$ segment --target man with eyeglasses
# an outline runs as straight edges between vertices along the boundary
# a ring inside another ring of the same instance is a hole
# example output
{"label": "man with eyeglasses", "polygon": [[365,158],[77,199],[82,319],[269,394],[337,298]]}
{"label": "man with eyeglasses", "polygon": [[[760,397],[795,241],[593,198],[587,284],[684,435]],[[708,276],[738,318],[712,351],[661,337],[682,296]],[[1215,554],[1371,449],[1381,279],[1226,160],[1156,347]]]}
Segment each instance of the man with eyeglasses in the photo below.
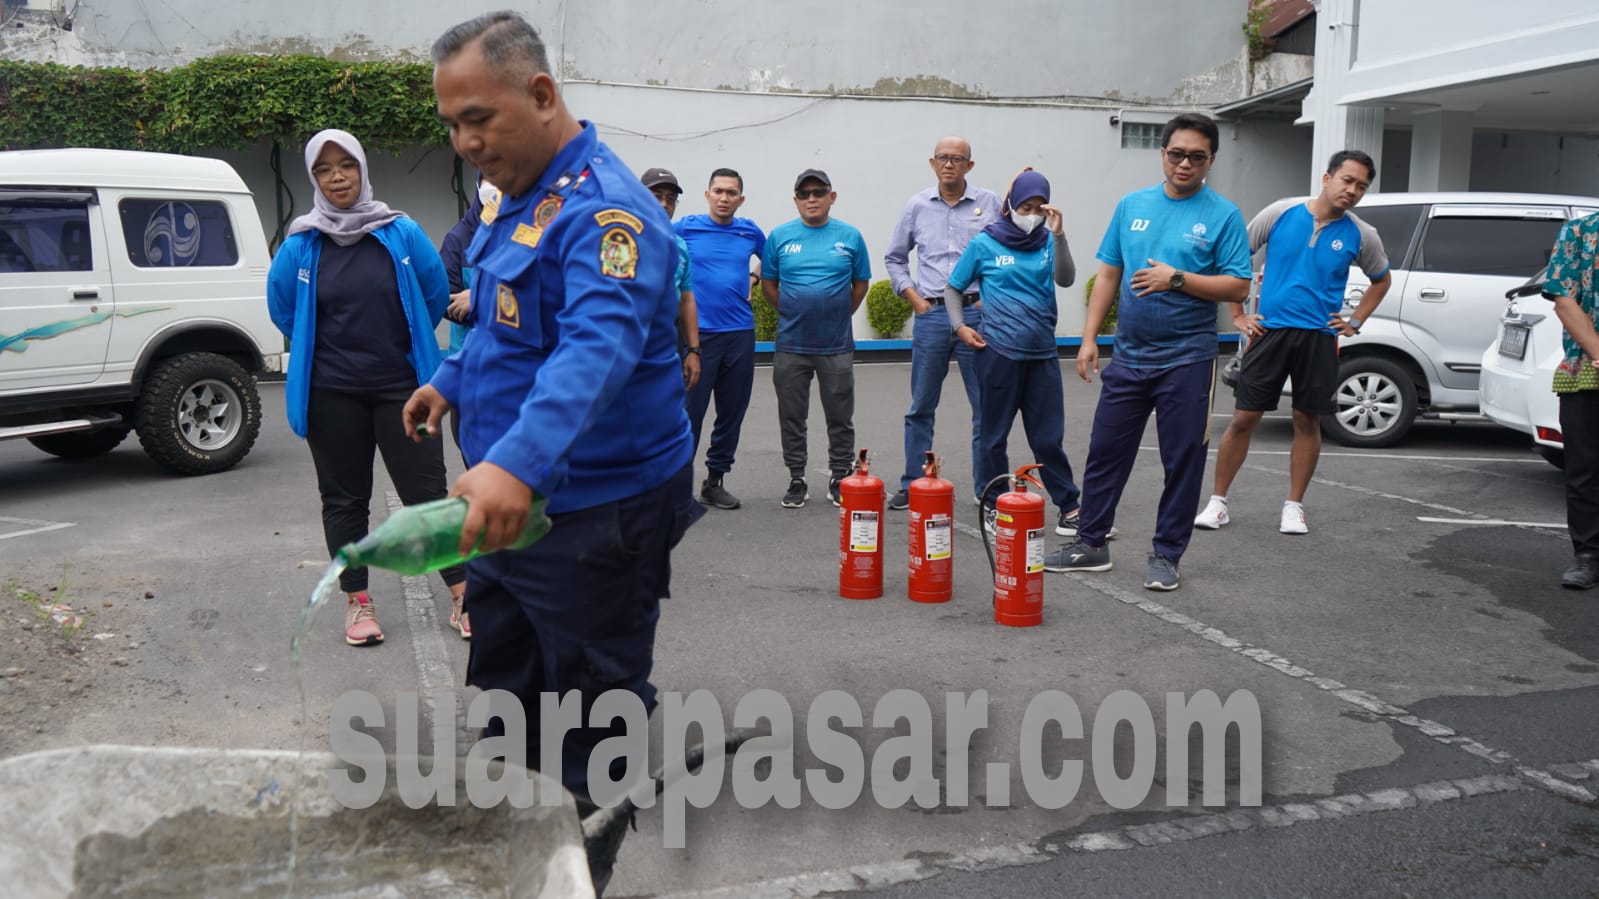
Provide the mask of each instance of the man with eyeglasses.
{"label": "man with eyeglasses", "polygon": [[[908,485],[921,476],[925,452],[932,447],[936,411],[952,357],[958,364],[972,413],[972,469],[974,480],[978,471],[979,381],[972,349],[953,337],[943,295],[950,272],[970,241],[999,215],[1000,200],[992,191],[968,184],[967,175],[974,166],[969,142],[951,135],[938,141],[929,162],[936,179],[935,189],[919,191],[908,200],[895,227],[884,260],[894,290],[910,303],[914,310],[911,373],[911,405],[905,416],[905,468],[897,491],[887,503],[889,509],[905,509],[909,506]],[[963,298],[963,320],[975,328],[981,328],[981,308],[975,290]],[[908,258],[914,249],[917,261],[916,277],[911,276]],[[982,486],[974,484],[974,496]]]}
{"label": "man with eyeglasses", "polygon": [[1047,571],[1105,571],[1111,568],[1107,539],[1149,417],[1154,412],[1165,479],[1143,586],[1165,592],[1179,588],[1178,564],[1189,543],[1202,489],[1218,354],[1217,303],[1241,303],[1248,295],[1252,268],[1247,231],[1238,207],[1203,183],[1216,157],[1220,133],[1210,117],[1184,113],[1167,122],[1160,145],[1164,182],[1121,198],[1096,256],[1101,264],[1090,299],[1076,369],[1086,383],[1099,368],[1096,335],[1112,303],[1120,295],[1114,357],[1105,369],[1082,480],[1080,518],[1076,541],[1053,552],[1044,560]]}
{"label": "man with eyeglasses", "polygon": [[835,506],[840,505],[839,482],[849,473],[854,447],[854,398],[852,317],[866,295],[871,271],[866,245],[859,229],[829,217],[837,196],[825,171],[805,169],[795,181],[795,202],[799,217],[775,227],[766,241],[761,268],[762,290],[777,310],[778,321],[773,362],[773,383],[776,394],[784,462],[791,480],[780,504],[785,508],[801,508],[809,498],[807,482],[807,425],[811,379],[816,379],[828,432],[829,498]]}

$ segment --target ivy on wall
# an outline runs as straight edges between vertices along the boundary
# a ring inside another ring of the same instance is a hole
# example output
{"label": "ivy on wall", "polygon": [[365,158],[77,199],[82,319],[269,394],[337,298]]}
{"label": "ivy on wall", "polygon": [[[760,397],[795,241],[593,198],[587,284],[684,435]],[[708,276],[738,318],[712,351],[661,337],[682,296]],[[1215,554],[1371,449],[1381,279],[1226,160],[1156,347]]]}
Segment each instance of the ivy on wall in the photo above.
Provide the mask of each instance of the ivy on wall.
{"label": "ivy on wall", "polygon": [[357,135],[367,149],[395,151],[409,146],[444,144],[448,135],[437,118],[429,65],[392,62],[339,62],[309,55],[279,56],[232,55],[205,58],[175,69],[80,68],[48,63],[0,61],[0,148],[13,149],[56,147],[92,147],[188,153],[205,148],[243,149],[264,141],[282,141],[298,145],[323,128],[338,127]]}

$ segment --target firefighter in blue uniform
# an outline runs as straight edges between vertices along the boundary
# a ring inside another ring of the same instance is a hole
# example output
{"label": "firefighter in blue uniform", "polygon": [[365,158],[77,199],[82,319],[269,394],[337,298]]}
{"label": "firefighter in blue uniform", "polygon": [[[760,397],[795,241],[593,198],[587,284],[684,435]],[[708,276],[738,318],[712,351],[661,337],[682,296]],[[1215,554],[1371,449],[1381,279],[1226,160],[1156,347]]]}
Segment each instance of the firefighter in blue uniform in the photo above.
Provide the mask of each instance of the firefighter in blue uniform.
{"label": "firefighter in blue uniform", "polygon": [[[470,466],[451,491],[471,500],[462,549],[479,539],[489,551],[509,544],[525,522],[533,495],[547,496],[554,529],[531,548],[491,554],[470,563],[466,605],[475,627],[467,676],[469,685],[513,692],[528,713],[530,764],[539,765],[538,709],[540,692],[580,690],[585,724],[594,700],[608,689],[630,690],[652,711],[656,692],[649,683],[659,600],[669,595],[670,551],[700,510],[691,493],[691,440],[676,338],[678,250],[662,208],[622,161],[564,107],[536,32],[515,13],[491,13],[451,29],[433,47],[438,109],[457,151],[502,192],[488,204],[465,258],[477,271],[471,296],[474,337],[407,403],[407,431],[426,421],[431,433],[448,407],[461,409],[461,444]],[[615,727],[567,730],[562,747],[562,781],[586,801],[589,753],[599,741],[626,732],[619,718]]]}

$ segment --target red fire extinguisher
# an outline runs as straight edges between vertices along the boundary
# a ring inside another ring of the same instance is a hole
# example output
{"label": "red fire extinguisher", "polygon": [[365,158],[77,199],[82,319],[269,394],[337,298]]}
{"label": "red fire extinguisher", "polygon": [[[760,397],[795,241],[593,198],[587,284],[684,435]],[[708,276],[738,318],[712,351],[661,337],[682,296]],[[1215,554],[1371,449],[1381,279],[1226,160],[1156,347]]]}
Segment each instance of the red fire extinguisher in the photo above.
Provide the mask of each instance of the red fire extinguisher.
{"label": "red fire extinguisher", "polygon": [[950,602],[952,595],[954,487],[952,483],[939,477],[940,464],[931,450],[925,452],[924,477],[911,482],[908,487],[909,501],[908,548],[908,596],[912,601],[928,603]]}
{"label": "red fire extinguisher", "polygon": [[883,596],[882,531],[885,498],[883,481],[869,473],[866,449],[860,449],[855,472],[840,481],[841,520],[839,590],[841,597],[853,599],[873,599]]}
{"label": "red fire extinguisher", "polygon": [[[1042,623],[1044,534],[1046,505],[1043,495],[1027,493],[1026,483],[1030,482],[1042,489],[1043,485],[1028,472],[1043,466],[1034,464],[1021,467],[1010,479],[1012,490],[999,495],[995,503],[993,545],[990,556],[994,574],[994,611],[996,623],[1019,627],[1035,626]],[[985,528],[985,546],[990,536]]]}

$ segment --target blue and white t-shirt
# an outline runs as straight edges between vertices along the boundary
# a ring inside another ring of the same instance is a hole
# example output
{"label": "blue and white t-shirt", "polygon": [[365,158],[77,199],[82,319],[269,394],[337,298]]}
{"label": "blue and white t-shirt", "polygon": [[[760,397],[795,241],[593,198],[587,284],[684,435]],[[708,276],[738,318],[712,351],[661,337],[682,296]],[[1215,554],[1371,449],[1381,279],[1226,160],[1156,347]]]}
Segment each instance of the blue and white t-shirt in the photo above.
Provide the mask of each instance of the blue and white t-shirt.
{"label": "blue and white t-shirt", "polygon": [[808,226],[798,218],[775,227],[766,240],[760,277],[779,282],[778,321],[775,345],[776,351],[812,355],[829,355],[853,351],[851,292],[854,281],[869,281],[872,272],[866,244],[859,230],[834,218],[817,227]]}
{"label": "blue and white t-shirt", "polygon": [[1351,266],[1358,265],[1372,280],[1382,277],[1390,268],[1378,231],[1351,213],[1318,224],[1304,199],[1290,198],[1270,204],[1249,223],[1248,230],[1251,249],[1257,251],[1264,245],[1266,253],[1258,310],[1264,327],[1309,329],[1333,333],[1326,322],[1341,309]]}
{"label": "blue and white t-shirt", "polygon": [[1166,368],[1214,359],[1218,356],[1217,304],[1173,289],[1136,297],[1131,285],[1132,274],[1155,261],[1189,274],[1230,276],[1248,280],[1252,274],[1247,229],[1237,206],[1207,185],[1184,199],[1171,199],[1162,183],[1124,196],[1118,203],[1096,257],[1099,261],[1122,270],[1115,342],[1115,361],[1132,368]]}
{"label": "blue and white t-shirt", "polygon": [[1054,239],[1046,240],[1040,249],[1028,251],[1009,248],[987,233],[981,233],[972,239],[951,272],[947,286],[966,293],[973,283],[981,282],[980,295],[983,305],[981,333],[989,348],[1010,359],[1055,358],[1057,311],[1054,275]]}

